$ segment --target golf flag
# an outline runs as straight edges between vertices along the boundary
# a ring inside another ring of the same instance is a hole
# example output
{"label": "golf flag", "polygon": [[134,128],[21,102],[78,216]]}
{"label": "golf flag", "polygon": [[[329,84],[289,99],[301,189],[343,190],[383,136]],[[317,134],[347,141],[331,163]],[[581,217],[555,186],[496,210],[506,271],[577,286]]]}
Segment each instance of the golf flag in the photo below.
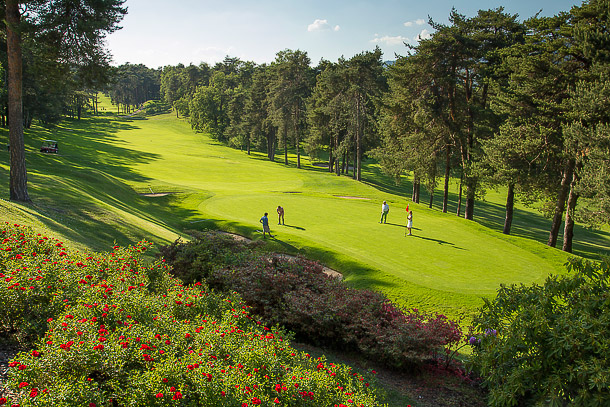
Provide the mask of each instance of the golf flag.
{"label": "golf flag", "polygon": [[406,206],[406,210],[408,213],[409,209],[409,205]]}

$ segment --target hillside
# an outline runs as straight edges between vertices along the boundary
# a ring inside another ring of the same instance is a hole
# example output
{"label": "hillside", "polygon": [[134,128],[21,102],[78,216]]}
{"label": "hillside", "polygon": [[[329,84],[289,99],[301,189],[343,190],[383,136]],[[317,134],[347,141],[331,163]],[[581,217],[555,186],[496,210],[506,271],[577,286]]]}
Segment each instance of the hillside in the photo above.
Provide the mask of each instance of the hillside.
{"label": "hillside", "polygon": [[[103,251],[115,243],[126,244],[145,238],[157,243],[168,243],[180,236],[187,237],[189,230],[222,229],[261,240],[259,219],[265,211],[270,213],[271,229],[278,238],[269,240],[272,250],[310,256],[343,273],[346,281],[354,286],[378,289],[403,305],[442,312],[452,317],[468,316],[481,302],[481,296],[492,296],[501,283],[541,283],[549,273],[561,273],[568,255],[542,244],[547,222],[536,211],[518,208],[515,221],[515,236],[503,236],[498,226],[502,212],[500,193],[488,194],[489,202],[477,202],[477,223],[409,202],[405,197],[410,191],[408,181],[398,186],[382,174],[375,162],[367,162],[362,184],[347,177],[336,177],[306,158],[302,169],[296,169],[296,157],[290,156],[290,165],[268,162],[262,154],[251,155],[219,144],[205,135],[193,133],[187,123],[171,114],[119,117],[108,114],[67,121],[51,129],[36,127],[26,132],[26,147],[31,205],[8,203],[8,151],[0,152],[0,211],[2,219],[46,228],[50,233],[79,247]],[[596,232],[578,228],[576,252],[594,258],[609,252],[610,240],[607,231]],[[58,140],[60,148],[58,156],[38,152],[41,141],[48,138]],[[407,203],[414,212],[414,236],[404,237],[405,209]],[[387,200],[391,208],[387,224],[378,224],[382,200]],[[286,226],[275,225],[275,209],[279,204],[286,209]]]}

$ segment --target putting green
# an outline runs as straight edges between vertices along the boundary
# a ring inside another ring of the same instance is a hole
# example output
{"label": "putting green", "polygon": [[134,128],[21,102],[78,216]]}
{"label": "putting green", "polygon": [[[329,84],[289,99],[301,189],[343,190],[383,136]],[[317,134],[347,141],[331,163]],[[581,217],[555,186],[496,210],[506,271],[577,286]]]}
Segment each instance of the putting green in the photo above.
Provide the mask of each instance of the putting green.
{"label": "putting green", "polygon": [[[415,210],[413,236],[405,236],[405,208],[391,210],[386,224],[378,224],[380,211],[378,202],[332,197],[312,197],[299,194],[268,193],[262,196],[258,194],[246,194],[237,196],[212,198],[203,202],[199,208],[203,212],[257,227],[258,216],[266,211],[270,213],[271,229],[278,239],[289,242],[310,239],[333,251],[345,254],[380,270],[389,271],[396,279],[436,290],[457,293],[477,294],[487,296],[494,293],[501,283],[541,282],[553,269],[546,260],[526,250],[469,227],[466,221],[427,215],[424,211],[419,219]],[[286,226],[276,225],[277,217],[274,209],[280,203],[286,211]],[[464,224],[455,228],[453,223]]]}

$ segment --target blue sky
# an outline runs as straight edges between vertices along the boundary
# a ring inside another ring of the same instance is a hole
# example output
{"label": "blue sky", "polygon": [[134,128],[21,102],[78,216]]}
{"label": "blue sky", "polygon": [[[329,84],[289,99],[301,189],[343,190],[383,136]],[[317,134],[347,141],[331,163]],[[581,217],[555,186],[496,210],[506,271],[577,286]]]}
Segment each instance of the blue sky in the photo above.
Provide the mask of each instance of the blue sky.
{"label": "blue sky", "polygon": [[553,15],[582,3],[576,0],[432,0],[424,1],[402,0],[282,0],[214,0],[127,0],[128,13],[120,25],[124,28],[106,38],[115,65],[126,63],[143,64],[151,68],[182,63],[186,65],[204,62],[212,64],[223,60],[226,55],[258,63],[267,63],[273,61],[277,52],[286,49],[306,51],[315,66],[322,58],[335,62],[342,56],[349,58],[361,52],[374,49],[378,45],[384,53],[383,60],[393,60],[396,53],[405,55],[404,41],[416,45],[418,37],[429,35],[432,31],[427,22],[429,17],[438,22],[445,23],[453,6],[462,14],[473,17],[479,9],[488,9],[503,6],[506,12],[518,14],[521,21],[542,10],[542,15]]}

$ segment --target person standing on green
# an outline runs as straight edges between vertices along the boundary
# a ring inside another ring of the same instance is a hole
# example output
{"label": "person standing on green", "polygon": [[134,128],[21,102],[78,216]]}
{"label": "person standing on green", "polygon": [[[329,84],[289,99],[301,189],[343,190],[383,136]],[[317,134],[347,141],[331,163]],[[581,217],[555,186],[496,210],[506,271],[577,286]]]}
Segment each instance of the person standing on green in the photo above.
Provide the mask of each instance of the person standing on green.
{"label": "person standing on green", "polygon": [[268,217],[268,213],[264,213],[264,215],[259,221],[263,226],[263,238],[265,238],[265,233],[268,233],[271,238],[273,238],[273,237],[270,232]]}
{"label": "person standing on green", "polygon": [[387,215],[389,211],[389,206],[386,201],[383,201],[382,207],[382,211],[381,218],[379,223],[386,223]]}
{"label": "person standing on green", "polygon": [[408,234],[409,236],[412,235],[413,216],[412,211],[410,211],[407,217],[407,224],[406,226],[408,230]]}
{"label": "person standing on green", "polygon": [[282,224],[283,226],[284,222],[284,209],[280,206],[278,205],[277,209],[278,219],[278,225]]}

